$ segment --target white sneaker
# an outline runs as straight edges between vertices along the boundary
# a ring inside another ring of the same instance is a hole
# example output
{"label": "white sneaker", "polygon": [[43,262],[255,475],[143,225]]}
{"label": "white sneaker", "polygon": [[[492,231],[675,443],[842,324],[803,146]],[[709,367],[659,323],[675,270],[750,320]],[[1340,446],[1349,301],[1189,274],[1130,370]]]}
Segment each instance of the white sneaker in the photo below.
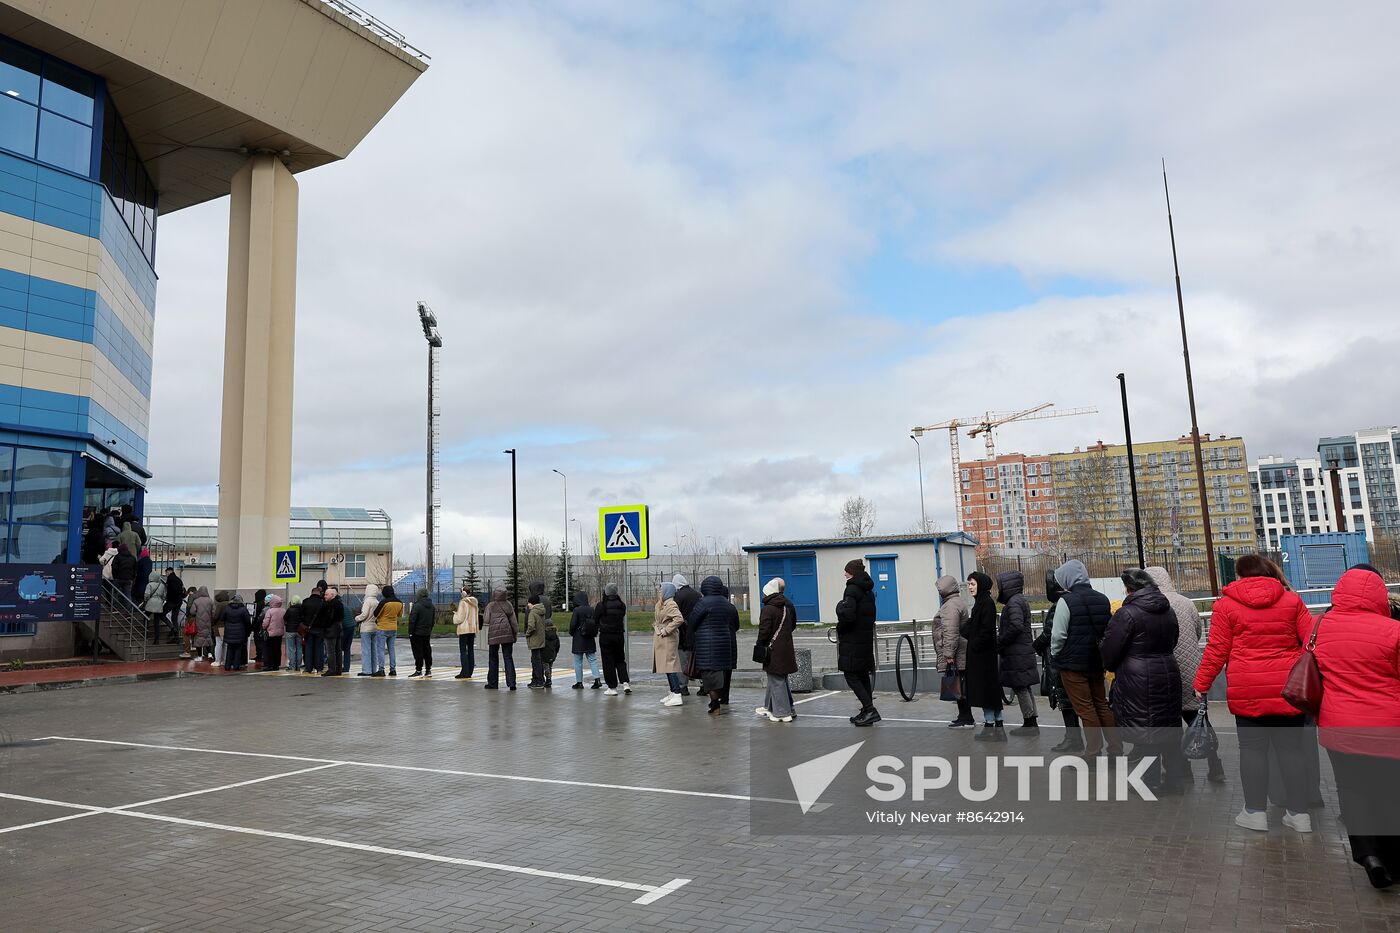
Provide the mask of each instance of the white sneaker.
{"label": "white sneaker", "polygon": [[182,653],[178,656],[180,660],[181,659],[190,659],[191,655],[187,653]]}
{"label": "white sneaker", "polygon": [[678,693],[668,693],[661,701],[661,705],[668,707],[674,707],[682,705],[683,701],[683,697]]}
{"label": "white sneaker", "polygon": [[1312,827],[1310,814],[1306,812],[1296,814],[1292,813],[1286,813],[1282,820],[1283,825],[1303,834],[1312,833]]}
{"label": "white sneaker", "polygon": [[614,688],[608,687],[604,692],[604,696],[618,696],[618,691]]}
{"label": "white sneaker", "polygon": [[765,707],[761,706],[754,709],[755,715],[761,717],[769,715],[769,710]]}
{"label": "white sneaker", "polygon": [[793,721],[793,716],[778,717],[769,712],[768,711],[767,717],[770,722],[779,723],[789,723]]}
{"label": "white sneaker", "polygon": [[632,693],[632,689],[629,683],[623,683],[621,686],[624,693],[629,695]]}
{"label": "white sneaker", "polygon": [[1242,809],[1235,819],[1235,823],[1244,828],[1267,833],[1268,827],[1267,813],[1262,811],[1253,813]]}
{"label": "white sneaker", "polygon": [[218,667],[222,666],[222,662],[216,660],[216,661],[212,662],[212,666],[217,667]]}

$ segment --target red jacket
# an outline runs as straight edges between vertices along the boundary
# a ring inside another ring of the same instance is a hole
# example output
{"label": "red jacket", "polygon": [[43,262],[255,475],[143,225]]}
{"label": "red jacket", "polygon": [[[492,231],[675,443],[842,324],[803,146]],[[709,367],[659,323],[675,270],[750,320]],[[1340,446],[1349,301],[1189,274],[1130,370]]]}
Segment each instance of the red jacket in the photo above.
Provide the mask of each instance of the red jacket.
{"label": "red jacket", "polygon": [[1193,685],[1198,692],[1205,694],[1223,667],[1228,664],[1227,700],[1230,711],[1237,716],[1300,715],[1299,711],[1281,698],[1282,689],[1295,662],[1302,653],[1302,644],[1312,630],[1313,618],[1300,597],[1272,577],[1244,577],[1226,586],[1213,607],[1207,644]]}
{"label": "red jacket", "polygon": [[1343,752],[1400,759],[1400,623],[1391,619],[1387,591],[1380,576],[1365,570],[1352,570],[1344,574],[1334,590],[1331,609],[1320,622],[1315,652],[1323,683],[1323,701],[1318,719],[1320,743],[1325,747]]}

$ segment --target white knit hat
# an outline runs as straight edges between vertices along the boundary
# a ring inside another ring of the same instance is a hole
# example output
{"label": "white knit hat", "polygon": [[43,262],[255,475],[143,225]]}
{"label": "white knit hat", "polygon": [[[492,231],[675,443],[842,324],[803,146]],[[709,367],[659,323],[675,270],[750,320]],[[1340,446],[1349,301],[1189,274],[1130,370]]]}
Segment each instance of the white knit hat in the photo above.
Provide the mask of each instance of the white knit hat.
{"label": "white knit hat", "polygon": [[765,597],[773,595],[782,591],[785,587],[785,583],[783,579],[778,577],[774,577],[764,585],[762,592]]}

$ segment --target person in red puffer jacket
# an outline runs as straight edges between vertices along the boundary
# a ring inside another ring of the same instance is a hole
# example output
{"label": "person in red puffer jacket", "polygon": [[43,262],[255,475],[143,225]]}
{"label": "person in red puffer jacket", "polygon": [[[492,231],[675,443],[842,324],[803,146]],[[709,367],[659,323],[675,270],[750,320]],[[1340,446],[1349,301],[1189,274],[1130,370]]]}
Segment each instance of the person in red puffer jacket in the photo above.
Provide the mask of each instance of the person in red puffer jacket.
{"label": "person in red puffer jacket", "polygon": [[1266,832],[1270,747],[1277,757],[1285,785],[1285,825],[1301,833],[1311,832],[1302,741],[1305,716],[1282,698],[1282,689],[1312,629],[1313,617],[1301,598],[1289,589],[1275,563],[1255,553],[1238,558],[1236,565],[1237,580],[1227,585],[1213,607],[1208,640],[1193,686],[1199,696],[1205,695],[1222,669],[1228,664],[1227,704],[1236,719],[1245,807],[1235,819],[1238,826]]}
{"label": "person in red puffer jacket", "polygon": [[1400,623],[1391,618],[1393,611],[1383,579],[1369,565],[1359,565],[1344,574],[1333,591],[1332,608],[1318,624],[1314,653],[1323,682],[1322,703],[1318,718],[1319,743],[1327,748],[1336,779],[1342,816],[1348,831],[1353,860],[1364,868],[1373,887],[1389,887],[1400,870],[1400,811],[1393,802],[1395,789],[1400,786]]}

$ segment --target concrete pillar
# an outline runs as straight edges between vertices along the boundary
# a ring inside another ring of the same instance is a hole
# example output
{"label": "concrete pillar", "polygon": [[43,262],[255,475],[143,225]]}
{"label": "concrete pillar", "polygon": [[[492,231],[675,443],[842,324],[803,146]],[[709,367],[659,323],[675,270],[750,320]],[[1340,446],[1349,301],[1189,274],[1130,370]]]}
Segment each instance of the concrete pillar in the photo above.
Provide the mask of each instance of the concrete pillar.
{"label": "concrete pillar", "polygon": [[216,587],[239,590],[249,599],[254,589],[271,587],[272,548],[288,544],[290,501],[298,191],[296,179],[273,154],[254,154],[232,178],[221,443]]}

